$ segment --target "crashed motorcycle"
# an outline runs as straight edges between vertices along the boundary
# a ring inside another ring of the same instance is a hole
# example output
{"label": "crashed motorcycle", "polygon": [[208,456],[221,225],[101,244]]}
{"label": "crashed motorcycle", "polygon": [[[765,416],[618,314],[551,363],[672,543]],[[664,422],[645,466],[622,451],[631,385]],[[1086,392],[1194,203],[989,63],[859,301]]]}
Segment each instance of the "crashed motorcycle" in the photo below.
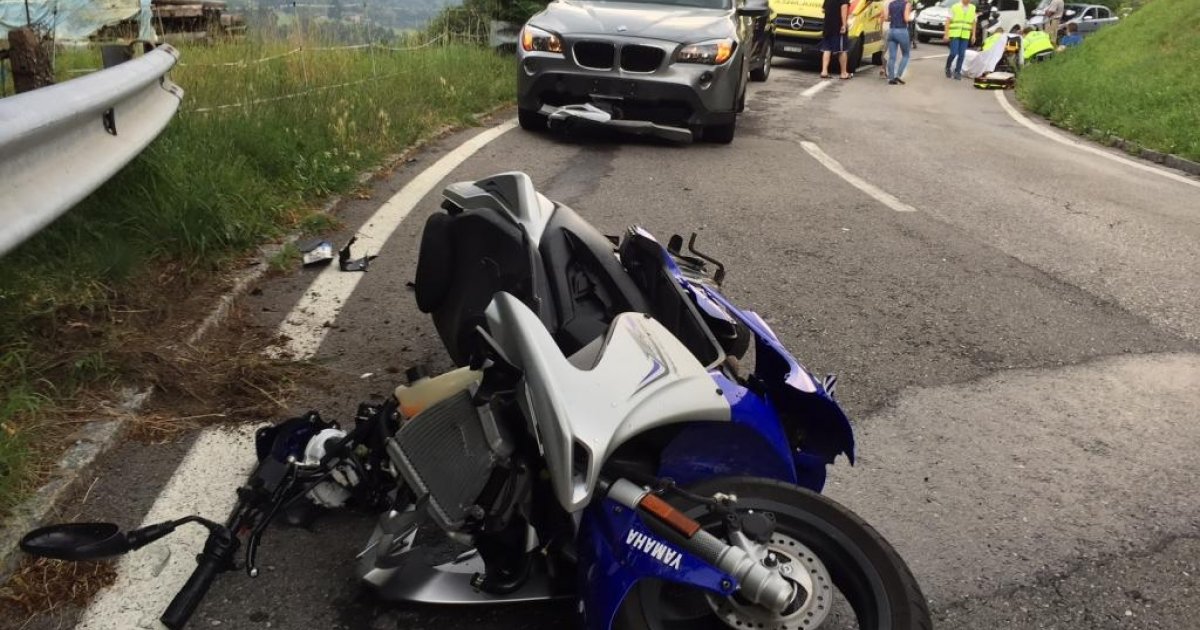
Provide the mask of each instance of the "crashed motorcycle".
{"label": "crashed motorcycle", "polygon": [[604,237],[569,208],[542,196],[523,173],[510,173],[447,187],[442,208],[426,222],[414,286],[418,308],[431,315],[447,351],[460,368],[432,378],[415,368],[386,402],[361,404],[352,424],[344,427],[313,412],[262,428],[256,434],[257,467],[237,494],[237,504],[224,524],[192,515],[126,532],[111,524],[77,523],[45,527],[26,534],[21,547],[30,554],[72,560],[111,556],[137,549],[190,522],[210,529],[195,571],[160,618],[169,629],[183,627],[218,574],[239,567],[254,578],[260,541],[274,520],[305,521],[315,507],[364,510],[378,517],[376,528],[354,561],[358,575],[386,601],[444,604],[494,604],[570,598],[591,630],[693,627],[813,629],[841,614],[861,628],[901,630],[930,627],[924,596],[909,569],[887,540],[852,512],[822,495],[826,468],[840,455],[854,462],[853,430],[833,396],[835,379],[815,377],[788,352],[763,317],[737,307],[721,293],[724,265],[676,235],[664,245],[638,227],[617,238]]}

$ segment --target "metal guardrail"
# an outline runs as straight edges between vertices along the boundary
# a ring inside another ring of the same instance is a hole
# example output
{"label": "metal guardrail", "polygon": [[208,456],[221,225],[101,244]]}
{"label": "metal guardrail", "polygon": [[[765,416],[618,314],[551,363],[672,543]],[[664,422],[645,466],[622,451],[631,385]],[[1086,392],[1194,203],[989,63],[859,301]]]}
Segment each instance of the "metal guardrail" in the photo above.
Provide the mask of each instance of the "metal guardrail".
{"label": "metal guardrail", "polygon": [[180,58],[177,50],[167,44],[137,58],[86,76],[0,100],[0,256],[38,232],[104,183],[136,156],[163,130],[179,107],[184,91],[165,76]]}

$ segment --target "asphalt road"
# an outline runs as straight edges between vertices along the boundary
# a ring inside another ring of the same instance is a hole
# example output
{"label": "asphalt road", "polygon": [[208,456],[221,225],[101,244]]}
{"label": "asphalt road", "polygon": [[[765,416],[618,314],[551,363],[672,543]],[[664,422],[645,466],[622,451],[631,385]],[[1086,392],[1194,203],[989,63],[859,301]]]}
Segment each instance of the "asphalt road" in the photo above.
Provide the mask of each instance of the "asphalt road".
{"label": "asphalt road", "polygon": [[[662,236],[699,230],[702,247],[727,263],[729,297],[763,314],[790,348],[816,373],[839,373],[839,395],[856,424],[861,458],[857,466],[835,465],[827,493],[863,515],[893,541],[920,579],[939,628],[1194,628],[1200,615],[1200,454],[1200,247],[1200,188],[1036,135],[1009,116],[992,94],[941,77],[940,47],[921,46],[905,86],[888,86],[867,66],[853,79],[808,92],[819,80],[811,69],[780,63],[767,84],[755,85],[733,145],[672,146],[632,139],[555,137],[514,130],[499,136],[453,170],[446,183],[514,169],[529,173],[547,196],[568,204],[608,234],[637,223]],[[452,609],[383,605],[356,587],[349,561],[372,527],[369,519],[346,514],[318,522],[314,531],[275,531],[260,554],[269,569],[256,581],[232,574],[215,586],[193,627],[394,629],[546,627],[572,621],[569,605]],[[359,243],[381,255],[328,326],[316,356],[325,379],[303,404],[348,419],[359,400],[387,394],[405,367],[418,363],[447,367],[435,334],[409,292],[423,220],[438,207],[436,192],[418,206],[387,241]],[[135,524],[148,512],[192,442],[187,439],[164,446],[126,445],[105,459],[82,515]],[[439,142],[374,186],[369,199],[351,199],[338,210],[348,235],[424,168],[481,130],[469,130]],[[263,283],[241,306],[264,331],[275,331],[315,277],[300,271]],[[803,142],[913,212],[900,211],[834,174]],[[25,627],[51,627],[71,621],[60,615]],[[98,621],[88,628],[129,627]]]}

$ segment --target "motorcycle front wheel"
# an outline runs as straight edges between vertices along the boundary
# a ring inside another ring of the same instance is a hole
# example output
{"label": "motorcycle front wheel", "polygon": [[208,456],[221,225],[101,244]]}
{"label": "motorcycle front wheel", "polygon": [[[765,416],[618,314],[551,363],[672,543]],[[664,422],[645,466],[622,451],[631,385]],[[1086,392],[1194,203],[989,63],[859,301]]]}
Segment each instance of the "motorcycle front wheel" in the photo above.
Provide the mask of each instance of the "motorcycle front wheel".
{"label": "motorcycle front wheel", "polygon": [[[890,544],[870,525],[846,508],[824,496],[799,487],[769,479],[732,477],[707,480],[687,489],[693,493],[708,497],[718,492],[737,495],[736,512],[769,512],[776,524],[766,551],[771,563],[780,567],[781,574],[802,586],[805,597],[781,613],[774,613],[736,596],[723,598],[696,588],[659,580],[642,580],[630,590],[613,625],[620,630],[801,630],[855,628],[862,630],[927,630],[932,627],[925,597],[910,570]],[[706,531],[728,541],[723,520],[703,507],[679,499],[671,502],[701,524]]]}

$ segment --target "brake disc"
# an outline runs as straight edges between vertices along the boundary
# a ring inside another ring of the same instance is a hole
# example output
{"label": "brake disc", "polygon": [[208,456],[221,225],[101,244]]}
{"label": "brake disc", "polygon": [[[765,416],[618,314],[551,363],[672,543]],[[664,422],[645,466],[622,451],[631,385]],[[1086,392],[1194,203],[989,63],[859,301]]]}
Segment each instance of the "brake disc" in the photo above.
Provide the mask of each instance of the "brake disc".
{"label": "brake disc", "polygon": [[802,588],[805,595],[796,599],[784,612],[776,613],[736,596],[728,597],[708,594],[706,598],[711,608],[726,625],[737,630],[755,629],[772,630],[813,630],[821,625],[832,607],[834,590],[829,572],[815,553],[798,541],[775,531],[766,547],[766,554],[774,554],[780,575]]}

